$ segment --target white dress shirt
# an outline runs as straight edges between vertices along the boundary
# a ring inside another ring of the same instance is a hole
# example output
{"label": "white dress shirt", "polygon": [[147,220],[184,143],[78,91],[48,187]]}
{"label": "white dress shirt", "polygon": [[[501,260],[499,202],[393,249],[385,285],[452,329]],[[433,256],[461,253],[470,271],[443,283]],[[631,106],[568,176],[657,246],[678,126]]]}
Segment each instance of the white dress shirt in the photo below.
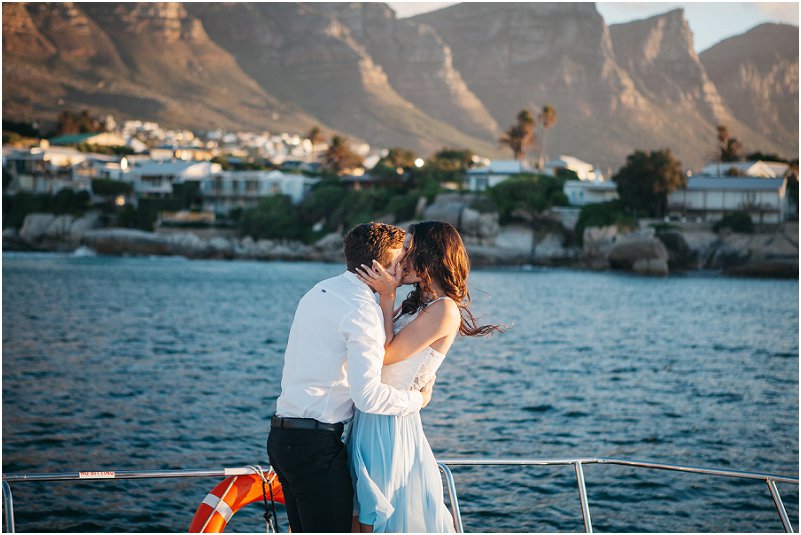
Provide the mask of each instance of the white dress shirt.
{"label": "white dress shirt", "polygon": [[320,282],[301,299],[294,317],[285,354],[281,394],[277,400],[276,415],[281,417],[312,418],[325,423],[343,422],[352,418],[354,404],[361,412],[391,415],[404,415],[420,411],[422,404],[422,393],[413,390],[403,391],[381,383],[381,371],[383,364],[385,336],[382,313],[371,289],[351,272],[347,271],[341,275]]}

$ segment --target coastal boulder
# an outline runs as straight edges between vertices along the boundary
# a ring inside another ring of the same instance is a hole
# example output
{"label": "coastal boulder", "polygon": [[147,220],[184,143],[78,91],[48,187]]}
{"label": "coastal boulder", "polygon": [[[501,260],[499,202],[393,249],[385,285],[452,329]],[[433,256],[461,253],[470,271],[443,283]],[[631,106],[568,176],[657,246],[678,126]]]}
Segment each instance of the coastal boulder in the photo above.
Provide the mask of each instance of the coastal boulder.
{"label": "coastal boulder", "polygon": [[501,249],[512,250],[522,255],[531,255],[535,239],[534,232],[530,227],[519,225],[508,225],[503,227],[494,238],[494,245]]}
{"label": "coastal boulder", "polygon": [[234,258],[235,247],[231,240],[221,236],[211,237],[208,243],[208,253],[210,258],[229,259]]}
{"label": "coastal boulder", "polygon": [[100,227],[100,217],[98,212],[90,212],[85,215],[73,221],[69,231],[69,235],[71,242],[78,244],[82,235],[86,232]]}
{"label": "coastal boulder", "polygon": [[99,254],[116,255],[169,255],[173,254],[170,243],[166,237],[149,232],[139,230],[123,228],[113,228],[111,229],[99,229],[86,232],[81,239],[81,244],[91,248]]}
{"label": "coastal boulder", "polygon": [[563,235],[554,233],[548,233],[540,240],[536,242],[534,250],[534,263],[550,265],[556,264],[558,265],[568,263],[576,258],[573,248],[565,247]]}
{"label": "coastal boulder", "polygon": [[584,265],[591,269],[607,269],[609,266],[608,256],[617,241],[618,233],[617,225],[611,225],[602,227],[588,227],[584,229],[582,240],[581,260]]}
{"label": "coastal boulder", "polygon": [[55,218],[54,214],[40,213],[32,213],[27,215],[19,232],[19,237],[29,243],[32,244],[39,242]]}
{"label": "coastal boulder", "polygon": [[718,234],[707,230],[682,230],[681,234],[684,241],[690,249],[691,253],[695,260],[695,264],[694,268],[701,269],[708,267],[710,260],[719,244],[720,240]]}
{"label": "coastal boulder", "polygon": [[726,275],[785,278],[797,278],[799,274],[797,225],[786,227],[779,232],[766,234],[743,234],[733,233],[726,235],[722,235],[710,260],[710,267],[723,270]]}
{"label": "coastal boulder", "polygon": [[19,232],[14,228],[7,228],[3,230],[3,240],[2,245],[3,251],[25,251],[31,249],[30,243],[20,237]]}
{"label": "coastal boulder", "polygon": [[434,203],[425,208],[423,218],[427,220],[445,221],[455,226],[463,235],[480,239],[486,239],[495,237],[500,229],[498,212],[482,212],[470,206],[475,199],[475,195],[463,195],[452,193],[439,194]]}
{"label": "coastal boulder", "polygon": [[334,232],[323,237],[314,244],[314,248],[317,253],[317,257],[318,261],[341,263],[345,262],[343,243],[343,237],[338,233]]}
{"label": "coastal boulder", "polygon": [[44,232],[42,239],[60,241],[68,239],[71,235],[71,228],[74,222],[74,218],[69,215],[58,215],[51,220]]}
{"label": "coastal boulder", "polygon": [[190,258],[199,258],[203,257],[207,254],[208,242],[191,232],[177,232],[164,236],[168,243],[171,254],[175,255],[184,256]]}
{"label": "coastal boulder", "polygon": [[680,270],[697,268],[697,257],[694,251],[690,247],[683,235],[679,232],[662,232],[656,236],[666,248],[668,255],[668,264],[671,270]]}
{"label": "coastal boulder", "polygon": [[[615,244],[608,256],[609,265],[614,269],[626,270],[646,274],[667,274],[668,253],[661,241],[655,238],[635,238],[621,241]],[[638,261],[648,261],[638,263]]]}
{"label": "coastal boulder", "polygon": [[315,248],[322,251],[339,251],[343,249],[343,238],[338,232],[332,232],[323,237],[314,244]]}
{"label": "coastal boulder", "polygon": [[632,269],[634,272],[642,275],[667,276],[669,272],[668,262],[662,259],[655,258],[653,259],[639,259],[634,262]]}

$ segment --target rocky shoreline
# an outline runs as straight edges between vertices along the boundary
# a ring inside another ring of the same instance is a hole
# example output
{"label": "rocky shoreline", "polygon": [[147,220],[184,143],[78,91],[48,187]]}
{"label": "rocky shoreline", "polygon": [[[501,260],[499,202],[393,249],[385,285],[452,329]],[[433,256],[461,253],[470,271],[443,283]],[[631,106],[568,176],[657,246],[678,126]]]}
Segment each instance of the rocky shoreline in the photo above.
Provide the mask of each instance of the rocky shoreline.
{"label": "rocky shoreline", "polygon": [[[653,227],[643,226],[633,231],[621,232],[615,226],[586,228],[581,246],[571,242],[571,236],[550,226],[543,230],[534,225],[511,225],[502,227],[475,214],[472,220],[461,213],[463,233],[473,264],[477,266],[546,266],[596,270],[620,270],[644,275],[663,276],[673,273],[706,270],[732,276],[798,278],[798,223],[787,223],[774,232],[749,234],[715,233],[705,229],[681,228],[657,233]],[[92,213],[80,218],[64,215],[30,214],[19,231],[7,228],[3,233],[3,251],[74,251],[82,247],[103,255],[147,255],[181,256],[192,259],[227,259],[343,262],[342,237],[334,232],[311,244],[290,241],[241,238],[229,230],[163,229],[153,232],[124,228],[102,228],[99,214]]]}

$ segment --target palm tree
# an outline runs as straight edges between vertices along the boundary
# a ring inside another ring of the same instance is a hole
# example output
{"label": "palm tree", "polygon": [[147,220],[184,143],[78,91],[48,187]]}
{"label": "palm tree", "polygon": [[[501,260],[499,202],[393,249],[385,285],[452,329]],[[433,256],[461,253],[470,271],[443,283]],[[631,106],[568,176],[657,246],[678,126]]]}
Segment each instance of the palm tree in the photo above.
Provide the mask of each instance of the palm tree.
{"label": "palm tree", "polygon": [[306,135],[305,138],[311,142],[312,146],[312,151],[316,150],[316,146],[324,141],[324,137],[319,127],[314,125]]}
{"label": "palm tree", "polygon": [[717,134],[718,148],[717,153],[718,175],[720,175],[720,166],[721,162],[730,162],[737,161],[741,158],[742,146],[740,142],[735,138],[730,136],[727,126],[722,125],[717,125]]}
{"label": "palm tree", "polygon": [[720,160],[727,162],[733,162],[741,160],[742,147],[741,143],[737,139],[732,137],[726,140],[726,144],[721,150]]}
{"label": "palm tree", "polygon": [[348,169],[361,166],[363,162],[362,158],[351,149],[346,137],[335,135],[332,139],[328,149],[321,157],[323,168],[339,174]]}
{"label": "palm tree", "polygon": [[499,143],[510,148],[514,154],[515,158],[522,163],[524,157],[527,150],[534,145],[535,138],[534,134],[535,124],[535,120],[529,111],[524,109],[519,112],[517,116],[517,122],[508,129],[499,139]]}
{"label": "palm tree", "polygon": [[541,131],[541,139],[539,149],[538,169],[542,170],[544,166],[544,153],[545,139],[547,130],[555,125],[557,121],[557,115],[553,107],[546,104],[543,107],[539,116]]}

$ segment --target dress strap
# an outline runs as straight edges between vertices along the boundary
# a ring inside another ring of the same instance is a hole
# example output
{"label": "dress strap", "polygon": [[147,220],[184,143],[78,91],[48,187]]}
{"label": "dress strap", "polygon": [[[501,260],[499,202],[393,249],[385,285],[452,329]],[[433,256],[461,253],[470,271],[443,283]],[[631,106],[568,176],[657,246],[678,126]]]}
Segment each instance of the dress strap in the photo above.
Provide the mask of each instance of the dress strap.
{"label": "dress strap", "polygon": [[432,304],[444,299],[448,299],[453,300],[448,296],[443,296],[427,303],[426,302],[426,307],[431,305]]}

